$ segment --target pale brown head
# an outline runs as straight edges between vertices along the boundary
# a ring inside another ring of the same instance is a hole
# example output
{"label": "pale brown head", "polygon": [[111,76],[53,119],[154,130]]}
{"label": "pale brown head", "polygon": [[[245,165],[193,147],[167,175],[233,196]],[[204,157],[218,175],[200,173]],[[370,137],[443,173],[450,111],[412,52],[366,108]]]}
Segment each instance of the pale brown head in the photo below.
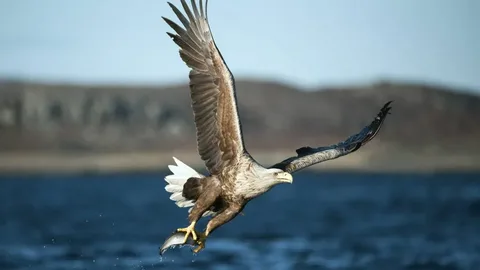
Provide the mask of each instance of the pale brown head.
{"label": "pale brown head", "polygon": [[261,176],[264,180],[269,182],[273,185],[283,183],[293,183],[293,178],[291,174],[280,169],[275,168],[271,168],[264,171],[263,171]]}

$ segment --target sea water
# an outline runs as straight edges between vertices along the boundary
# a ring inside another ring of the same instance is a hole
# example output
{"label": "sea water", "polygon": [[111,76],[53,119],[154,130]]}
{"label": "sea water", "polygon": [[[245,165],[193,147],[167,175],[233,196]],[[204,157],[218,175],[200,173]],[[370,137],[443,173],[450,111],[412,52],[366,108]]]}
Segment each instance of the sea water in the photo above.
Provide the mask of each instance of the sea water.
{"label": "sea water", "polygon": [[[193,256],[189,247],[170,249],[161,257],[158,252],[163,242],[176,228],[188,226],[186,209],[177,208],[165,191],[164,173],[137,174],[0,176],[0,269],[52,270],[57,269],[275,269],[368,269],[372,270],[419,269],[480,269],[480,174],[391,174],[315,173],[305,172],[296,174],[293,185],[279,185],[263,196],[250,202],[241,215],[212,234],[201,253]],[[204,226],[206,222],[200,222],[197,226]]]}

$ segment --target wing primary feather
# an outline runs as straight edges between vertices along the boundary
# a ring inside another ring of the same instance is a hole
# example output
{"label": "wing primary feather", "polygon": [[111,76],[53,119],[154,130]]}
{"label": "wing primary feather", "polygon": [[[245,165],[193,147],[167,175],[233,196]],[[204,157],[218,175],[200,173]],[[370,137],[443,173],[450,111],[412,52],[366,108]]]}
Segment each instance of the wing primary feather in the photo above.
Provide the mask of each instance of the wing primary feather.
{"label": "wing primary feather", "polygon": [[[181,12],[178,8],[169,2],[168,3],[169,5],[176,15],[177,17],[181,22],[184,26],[186,30],[181,34],[179,33],[180,37],[181,36],[186,32],[186,36],[190,38],[192,42],[194,42],[197,47],[202,47],[200,46],[201,42],[201,38],[196,34],[195,33],[194,28],[191,27],[190,23],[187,19]],[[171,21],[170,21],[172,23],[178,27],[180,27]],[[184,1],[185,0],[182,0],[182,6],[184,2]],[[190,30],[188,29],[192,29],[192,30]],[[188,5],[187,8],[188,10]]]}
{"label": "wing primary feather", "polygon": [[[205,34],[206,29],[204,28],[205,26],[203,22],[204,17],[202,11],[199,12],[197,5],[195,0],[191,0],[192,9],[193,9],[195,16],[197,19],[199,23],[197,25],[199,32],[202,36]],[[200,0],[200,4],[202,4],[202,0]]]}
{"label": "wing primary feather", "polygon": [[165,17],[162,17],[167,24],[180,36],[183,36],[187,34],[187,31],[181,27],[176,23]]}
{"label": "wing primary feather", "polygon": [[195,59],[197,61],[204,61],[204,59],[200,53],[193,47],[187,42],[177,35],[167,32],[167,33],[173,40],[182,50],[182,51],[190,57]]}
{"label": "wing primary feather", "polygon": [[206,0],[205,7],[205,17],[208,22],[208,0]]}
{"label": "wing primary feather", "polygon": [[[176,15],[177,17],[182,23],[186,29],[188,29],[190,24],[188,20],[186,18],[176,6],[169,2],[168,3],[168,4]],[[182,5],[184,1],[182,0]]]}
{"label": "wing primary feather", "polygon": [[[184,29],[176,23],[169,19],[164,17],[162,17],[167,24],[178,34],[180,38],[185,39],[186,39],[185,42],[192,42],[193,44],[194,45],[190,45],[193,49],[194,47],[192,46],[195,46],[195,48],[201,48],[200,43],[201,43],[197,36],[192,37],[192,31],[188,31]],[[200,53],[199,51],[195,49],[198,53]]]}
{"label": "wing primary feather", "polygon": [[195,30],[199,30],[195,21],[195,18],[192,13],[190,9],[185,1],[186,0],[181,0],[181,3],[183,7],[185,12],[187,15],[190,22],[190,27],[194,28]]}
{"label": "wing primary feather", "polygon": [[[203,0],[198,1],[200,2],[200,12],[202,17],[206,18],[204,10]],[[193,1],[195,0],[191,0]]]}
{"label": "wing primary feather", "polygon": [[[201,14],[200,16],[196,3],[196,1],[195,0],[191,0],[191,5],[196,18],[199,19],[197,18],[201,18]],[[203,29],[198,29],[202,31],[203,34]],[[200,28],[202,28],[201,25]]]}
{"label": "wing primary feather", "polygon": [[201,36],[200,38],[201,32],[198,22],[199,23],[200,21],[197,22],[196,18],[193,15],[185,0],[181,0],[181,3],[190,21],[190,28],[194,31],[192,31],[198,41],[202,40]]}

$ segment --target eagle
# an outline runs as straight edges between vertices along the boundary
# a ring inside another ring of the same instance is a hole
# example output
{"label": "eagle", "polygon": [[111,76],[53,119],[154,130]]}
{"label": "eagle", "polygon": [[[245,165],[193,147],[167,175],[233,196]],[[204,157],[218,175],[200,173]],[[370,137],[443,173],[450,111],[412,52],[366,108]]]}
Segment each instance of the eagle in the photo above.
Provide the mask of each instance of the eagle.
{"label": "eagle", "polygon": [[[284,183],[292,184],[293,180],[292,173],[315,164],[351,153],[375,137],[390,109],[389,102],[383,107],[372,123],[343,142],[330,146],[314,148],[304,147],[297,149],[297,155],[286,159],[272,166],[266,167],[257,162],[249,153],[245,146],[238,111],[234,76],[229,69],[216,45],[208,22],[207,13],[208,0],[204,3],[200,0],[198,6],[195,0],[191,0],[191,9],[184,0],[180,0],[184,10],[183,14],[173,3],[167,2],[183,26],[183,27],[169,19],[162,16],[163,20],[173,29],[175,33],[167,32],[168,36],[178,45],[180,57],[189,69],[189,86],[197,139],[197,150],[208,171],[208,175],[202,175],[184,163],[174,157],[175,165],[168,165],[173,174],[165,177],[167,183],[165,190],[171,194],[170,198],[180,207],[189,208],[188,219],[190,223],[187,227],[177,229],[174,234],[183,234],[183,244],[192,239],[197,247],[193,252],[197,253],[204,248],[208,236],[215,230],[233,219],[242,211],[249,201],[267,192],[275,186]],[[195,226],[199,218],[211,216],[203,232],[196,231]]]}

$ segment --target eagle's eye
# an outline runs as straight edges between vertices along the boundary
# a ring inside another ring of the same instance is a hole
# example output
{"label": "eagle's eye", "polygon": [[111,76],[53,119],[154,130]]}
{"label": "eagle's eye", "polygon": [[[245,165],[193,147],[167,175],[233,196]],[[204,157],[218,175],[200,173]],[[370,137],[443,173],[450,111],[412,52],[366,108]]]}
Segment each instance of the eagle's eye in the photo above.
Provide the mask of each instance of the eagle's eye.
{"label": "eagle's eye", "polygon": [[276,178],[278,176],[278,172],[275,172],[274,175]]}

